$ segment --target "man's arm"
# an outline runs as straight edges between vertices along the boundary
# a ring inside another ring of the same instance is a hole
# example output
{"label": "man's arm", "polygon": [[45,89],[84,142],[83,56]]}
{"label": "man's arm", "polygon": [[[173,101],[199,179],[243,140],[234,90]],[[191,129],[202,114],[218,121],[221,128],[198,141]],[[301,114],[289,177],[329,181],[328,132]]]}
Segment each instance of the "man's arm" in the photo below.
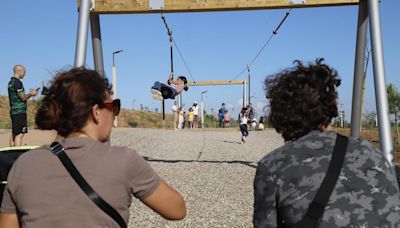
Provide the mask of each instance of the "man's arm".
{"label": "man's arm", "polygon": [[30,98],[37,95],[38,91],[39,88],[32,90],[27,94],[25,94],[22,92],[18,93],[18,95],[22,101],[26,101]]}

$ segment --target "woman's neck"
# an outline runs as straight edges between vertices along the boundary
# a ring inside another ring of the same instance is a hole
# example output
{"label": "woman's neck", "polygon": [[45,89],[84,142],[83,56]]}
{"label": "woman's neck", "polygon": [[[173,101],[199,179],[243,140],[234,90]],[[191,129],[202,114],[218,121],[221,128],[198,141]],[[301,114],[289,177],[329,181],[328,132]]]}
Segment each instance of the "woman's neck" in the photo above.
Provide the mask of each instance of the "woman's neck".
{"label": "woman's neck", "polygon": [[73,132],[69,134],[66,138],[76,137],[89,138],[94,140],[94,139],[84,132],[78,131],[80,132]]}

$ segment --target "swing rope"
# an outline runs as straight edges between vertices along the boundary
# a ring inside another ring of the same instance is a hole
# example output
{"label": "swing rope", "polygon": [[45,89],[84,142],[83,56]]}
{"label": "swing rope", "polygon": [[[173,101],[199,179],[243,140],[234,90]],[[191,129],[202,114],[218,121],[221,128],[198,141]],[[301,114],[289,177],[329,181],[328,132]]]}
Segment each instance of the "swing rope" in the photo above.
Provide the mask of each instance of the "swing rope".
{"label": "swing rope", "polygon": [[291,9],[289,9],[286,13],[284,17],[279,24],[272,32],[272,33],[268,39],[261,48],[256,55],[244,69],[234,77],[229,81],[231,81],[237,78],[247,71],[249,71],[248,70],[260,55],[264,49],[269,43],[276,34],[277,36],[278,31],[289,15],[291,11]]}
{"label": "swing rope", "polygon": [[172,73],[174,72],[173,65],[173,50],[172,46],[173,40],[172,35],[172,31],[169,27],[165,18],[163,15],[164,14],[161,14],[161,18],[163,21],[169,37],[170,49],[170,60],[171,66],[170,64],[171,72]]}
{"label": "swing rope", "polygon": [[186,68],[193,82],[195,82],[195,80],[191,72],[191,71],[188,66],[186,62],[184,57],[183,56],[176,43],[174,37],[172,40],[174,45],[176,48]]}
{"label": "swing rope", "polygon": [[[161,14],[161,18],[163,21],[169,37],[170,49],[170,63],[171,73],[175,72],[174,71],[173,66],[173,55],[172,38],[172,31],[169,27],[163,14]],[[163,121],[165,121],[165,101],[163,98],[162,103],[162,113]]]}
{"label": "swing rope", "polygon": [[178,52],[187,70],[192,81],[196,81],[195,80],[189,67],[185,59],[178,46],[176,41],[175,40],[172,35],[172,31],[169,27],[165,17],[162,13],[161,16],[161,17],[164,23],[167,30],[168,36],[169,36],[171,53],[171,72],[173,73],[173,65],[172,45],[174,45]]}

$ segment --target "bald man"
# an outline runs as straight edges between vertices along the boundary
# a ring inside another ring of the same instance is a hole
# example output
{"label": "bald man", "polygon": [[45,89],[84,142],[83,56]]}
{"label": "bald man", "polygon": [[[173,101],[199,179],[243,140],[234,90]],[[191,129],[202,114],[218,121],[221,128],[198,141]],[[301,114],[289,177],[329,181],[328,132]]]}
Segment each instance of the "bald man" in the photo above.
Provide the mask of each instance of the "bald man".
{"label": "bald man", "polygon": [[24,66],[18,64],[14,66],[13,71],[13,76],[10,80],[8,84],[8,91],[10,106],[10,114],[12,122],[12,134],[10,140],[10,146],[22,146],[22,139],[25,133],[27,133],[27,116],[26,112],[27,108],[27,100],[32,97],[36,96],[38,92],[38,89],[31,90],[30,92],[26,94],[21,80],[23,79],[26,73],[26,70]]}

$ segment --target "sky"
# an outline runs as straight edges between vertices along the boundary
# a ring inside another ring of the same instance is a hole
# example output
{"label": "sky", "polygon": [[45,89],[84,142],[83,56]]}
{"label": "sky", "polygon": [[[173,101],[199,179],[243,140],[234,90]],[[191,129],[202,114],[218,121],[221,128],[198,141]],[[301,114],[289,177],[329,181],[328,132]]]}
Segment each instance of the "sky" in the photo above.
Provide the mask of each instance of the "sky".
{"label": "sky", "polygon": [[[248,72],[237,76],[255,57],[289,9],[263,10],[164,14],[183,59],[174,46],[174,75],[185,75],[189,81],[247,79]],[[292,9],[289,16],[250,67],[251,91],[251,102],[259,115],[264,115],[264,108],[267,104],[263,86],[264,79],[268,76],[293,65],[295,58],[307,63],[323,56],[326,63],[336,69],[342,79],[342,84],[339,88],[339,108],[345,111],[346,119],[350,119],[355,53],[358,6],[336,6],[299,9]],[[0,17],[0,95],[7,95],[7,84],[12,74],[12,69],[15,64],[21,64],[27,67],[27,74],[23,81],[25,89],[40,87],[42,82],[51,80],[55,73],[72,68],[74,63],[78,18],[77,1],[71,0],[15,0],[2,2]],[[117,72],[117,96],[121,99],[123,108],[130,109],[138,109],[142,106],[160,110],[161,102],[151,98],[150,88],[155,81],[166,81],[170,71],[170,52],[168,36],[160,14],[120,14],[116,15],[100,15],[105,74],[111,80],[112,74],[112,52],[123,49],[121,53],[115,54],[115,65]],[[400,13],[400,0],[383,0],[380,4],[380,10],[386,81],[400,87]],[[205,91],[203,99],[206,112],[217,111],[223,102],[234,117],[241,109],[243,89],[240,85],[190,87],[188,91],[183,93],[183,106],[187,110],[194,101],[201,102],[201,93]],[[368,66],[365,99],[365,109],[370,112],[375,110],[375,99],[372,69],[372,64]],[[94,68],[91,42],[89,32],[86,67]],[[166,100],[166,113],[170,112],[174,100]],[[191,73],[186,69],[183,58]]]}

